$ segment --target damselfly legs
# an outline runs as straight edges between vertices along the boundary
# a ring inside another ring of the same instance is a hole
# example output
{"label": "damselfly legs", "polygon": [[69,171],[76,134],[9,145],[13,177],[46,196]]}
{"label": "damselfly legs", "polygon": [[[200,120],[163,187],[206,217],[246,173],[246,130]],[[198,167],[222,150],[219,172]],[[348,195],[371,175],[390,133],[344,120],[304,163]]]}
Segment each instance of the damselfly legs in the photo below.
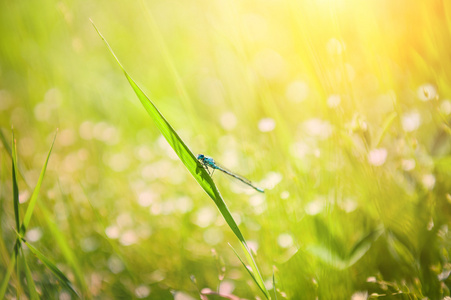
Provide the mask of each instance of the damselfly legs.
{"label": "damselfly legs", "polygon": [[237,179],[249,186],[253,188],[259,192],[264,192],[264,190],[252,184],[252,182],[245,178],[229,171],[216,163],[213,158],[206,156],[202,154],[200,154],[196,157],[208,172],[210,167],[213,171],[210,175],[212,175],[214,171],[215,170],[219,170],[224,173]]}

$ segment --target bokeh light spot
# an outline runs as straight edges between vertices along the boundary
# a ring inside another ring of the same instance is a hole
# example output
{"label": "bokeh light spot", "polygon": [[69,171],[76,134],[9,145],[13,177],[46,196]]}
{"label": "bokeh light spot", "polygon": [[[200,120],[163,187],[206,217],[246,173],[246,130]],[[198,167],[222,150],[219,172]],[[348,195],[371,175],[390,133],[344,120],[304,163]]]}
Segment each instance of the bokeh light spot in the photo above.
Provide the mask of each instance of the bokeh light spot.
{"label": "bokeh light spot", "polygon": [[275,129],[276,125],[274,119],[270,118],[264,118],[260,120],[258,124],[258,127],[261,132],[269,132]]}
{"label": "bokeh light spot", "polygon": [[294,103],[299,103],[305,100],[308,96],[309,92],[309,88],[306,82],[297,80],[292,82],[287,86],[285,94],[288,100]]}
{"label": "bokeh light spot", "polygon": [[371,150],[369,154],[368,155],[368,160],[370,164],[376,166],[380,166],[384,164],[386,160],[387,156],[387,150],[384,148],[379,148],[381,149],[377,149]]}

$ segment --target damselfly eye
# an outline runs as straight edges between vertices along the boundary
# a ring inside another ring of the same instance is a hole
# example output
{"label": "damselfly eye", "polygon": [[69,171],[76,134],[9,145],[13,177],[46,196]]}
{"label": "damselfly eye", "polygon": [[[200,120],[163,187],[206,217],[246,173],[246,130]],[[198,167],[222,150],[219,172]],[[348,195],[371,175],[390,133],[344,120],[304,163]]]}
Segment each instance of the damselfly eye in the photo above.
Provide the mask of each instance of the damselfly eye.
{"label": "damselfly eye", "polygon": [[197,157],[198,160],[200,160],[204,159],[205,156],[202,154],[198,154]]}

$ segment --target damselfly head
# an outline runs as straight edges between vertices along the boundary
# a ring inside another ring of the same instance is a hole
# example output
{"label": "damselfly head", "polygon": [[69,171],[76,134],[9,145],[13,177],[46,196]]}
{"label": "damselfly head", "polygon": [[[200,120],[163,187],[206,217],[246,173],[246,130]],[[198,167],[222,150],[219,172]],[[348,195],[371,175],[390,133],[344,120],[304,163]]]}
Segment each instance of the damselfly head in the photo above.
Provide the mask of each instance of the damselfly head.
{"label": "damselfly head", "polygon": [[197,157],[198,160],[202,160],[206,157],[202,154],[198,154]]}

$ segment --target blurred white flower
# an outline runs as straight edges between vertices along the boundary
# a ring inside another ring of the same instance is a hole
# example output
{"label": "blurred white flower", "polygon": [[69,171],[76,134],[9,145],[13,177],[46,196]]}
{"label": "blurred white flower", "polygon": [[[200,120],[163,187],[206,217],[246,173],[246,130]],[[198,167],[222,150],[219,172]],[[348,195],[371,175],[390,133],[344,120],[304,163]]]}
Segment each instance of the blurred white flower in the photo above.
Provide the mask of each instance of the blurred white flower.
{"label": "blurred white flower", "polygon": [[346,48],[345,44],[341,41],[335,38],[331,38],[327,43],[326,47],[327,51],[330,55],[340,55]]}
{"label": "blurred white flower", "polygon": [[440,108],[442,112],[443,113],[447,115],[451,114],[451,101],[447,99],[441,102]]}
{"label": "blurred white flower", "polygon": [[268,132],[273,131],[276,125],[275,120],[271,118],[264,118],[260,120],[258,124],[258,127],[261,132]]}
{"label": "blurred white flower", "polygon": [[111,239],[116,239],[118,238],[120,233],[119,228],[115,225],[111,225],[105,229],[105,234]]}
{"label": "blurred white flower", "polygon": [[112,255],[108,260],[108,266],[110,270],[113,274],[117,274],[123,271],[124,269],[124,265],[121,259],[114,255]]}
{"label": "blurred white flower", "polygon": [[304,101],[307,97],[309,92],[309,88],[307,84],[303,81],[302,81],[297,80],[292,82],[287,86],[285,94],[288,100],[292,102],[297,103]]}
{"label": "blurred white flower", "polygon": [[280,198],[283,199],[287,199],[290,195],[291,194],[287,191],[283,191],[282,193],[281,191]]}
{"label": "blurred white flower", "polygon": [[283,178],[282,174],[275,172],[269,172],[264,179],[260,182],[263,188],[267,189],[271,189],[275,187],[278,183],[280,183]]}
{"label": "blurred white flower", "polygon": [[234,113],[230,112],[226,112],[222,114],[220,118],[220,122],[222,127],[227,130],[231,130],[235,128],[237,124],[237,119]]}
{"label": "blurred white flower", "polygon": [[250,250],[254,252],[254,253],[258,253],[257,252],[259,248],[259,243],[256,241],[252,240],[248,240],[247,244]]}
{"label": "blurred white flower", "polygon": [[324,198],[322,197],[318,197],[318,198],[308,203],[305,207],[305,212],[309,215],[316,215],[323,211],[322,210],[325,206],[326,202]]}
{"label": "blurred white flower", "polygon": [[126,246],[134,244],[138,241],[138,238],[134,230],[128,230],[122,234],[119,241],[122,245]]}
{"label": "blurred white flower", "polygon": [[347,198],[340,202],[339,205],[345,212],[349,213],[355,210],[358,206],[357,202],[349,198]]}
{"label": "blurred white flower", "polygon": [[94,124],[90,121],[85,121],[81,123],[79,127],[79,133],[80,137],[86,140],[89,140],[93,138],[93,132]]}
{"label": "blurred white flower", "polygon": [[416,164],[414,159],[403,159],[401,162],[402,169],[405,171],[409,171],[414,169]]}
{"label": "blurred white flower", "polygon": [[41,239],[42,235],[43,235],[42,230],[38,227],[34,227],[36,228],[29,229],[26,234],[26,239],[31,242],[35,242]]}
{"label": "blurred white flower", "polygon": [[27,190],[25,190],[19,193],[19,203],[24,203],[28,201],[30,197],[30,192]]}
{"label": "blurred white flower", "polygon": [[430,190],[432,190],[435,185],[436,180],[434,175],[432,174],[427,174],[422,177],[422,182],[424,186],[425,187]]}
{"label": "blurred white flower", "polygon": [[283,248],[287,248],[293,245],[293,238],[290,234],[286,233],[282,234],[280,234],[277,239],[278,245]]}
{"label": "blurred white flower", "polygon": [[315,118],[307,120],[303,124],[303,126],[306,132],[311,136],[319,137],[321,139],[326,139],[331,135],[332,131],[332,127],[328,121],[324,121],[320,119],[316,118]]}
{"label": "blurred white flower", "polygon": [[294,156],[300,159],[302,159],[310,152],[310,148],[305,142],[301,141],[294,143],[291,147],[291,151],[293,155]]}
{"label": "blurred white flower", "polygon": [[269,80],[278,78],[285,73],[286,69],[286,63],[282,56],[273,49],[264,49],[256,54],[254,58],[254,65],[257,72],[263,77]]}
{"label": "blurred white flower", "polygon": [[226,294],[230,294],[234,291],[235,287],[235,283],[234,285],[233,281],[227,280],[220,282],[220,286],[219,289],[220,293]]}
{"label": "blurred white flower", "polygon": [[327,104],[330,108],[334,108],[338,107],[341,101],[341,97],[339,95],[333,94],[327,98]]}
{"label": "blurred white flower", "polygon": [[221,230],[217,227],[211,227],[207,229],[206,229],[203,234],[203,238],[206,243],[212,246],[219,244],[223,239],[223,234]]}
{"label": "blurred white flower", "polygon": [[141,192],[138,197],[138,202],[140,206],[144,207],[148,207],[152,203],[154,198],[154,194],[152,192],[146,191],[145,192]]}
{"label": "blurred white flower", "polygon": [[5,110],[6,110],[9,108],[13,101],[12,100],[11,94],[8,91],[4,90],[0,90],[0,111]]}
{"label": "blurred white flower", "polygon": [[72,299],[70,294],[68,292],[64,291],[60,293],[59,296],[59,300],[70,300]]}
{"label": "blurred white flower", "polygon": [[402,126],[405,131],[407,132],[411,132],[419,128],[419,127],[421,123],[421,117],[419,113],[417,112],[409,112],[411,113],[407,113],[403,114],[401,122],[402,122]]}
{"label": "blurred white flower", "polygon": [[99,244],[96,238],[94,237],[87,237],[83,239],[82,238],[80,245],[84,252],[91,252],[97,249],[99,245]]}
{"label": "blurred white flower", "polygon": [[194,298],[187,294],[183,292],[178,291],[173,293],[174,299],[175,300],[196,300],[196,298]]}
{"label": "blurred white flower", "polygon": [[215,221],[217,216],[216,210],[210,207],[203,207],[197,211],[196,216],[192,223],[194,223],[200,227],[204,228],[207,227]]}
{"label": "blurred white flower", "polygon": [[150,288],[148,286],[144,285],[140,285],[135,289],[135,293],[136,297],[141,299],[142,298],[147,298],[150,293]]}
{"label": "blurred white flower", "polygon": [[387,156],[387,150],[384,148],[381,148],[377,149],[371,150],[369,154],[368,155],[368,159],[369,163],[375,166],[380,166],[384,164],[386,160]]}
{"label": "blurred white flower", "polygon": [[219,79],[212,77],[205,77],[207,78],[202,78],[199,84],[199,97],[201,101],[208,105],[213,106],[217,105],[223,102],[225,97],[225,91],[222,83]]}
{"label": "blurred white flower", "polygon": [[347,76],[348,74],[348,79],[349,81],[353,81],[355,77],[355,71],[351,64],[346,63],[345,65]]}
{"label": "blurred white flower", "polygon": [[364,300],[368,299],[368,292],[366,291],[360,291],[356,292],[352,295],[351,300]]}
{"label": "blurred white flower", "polygon": [[428,101],[433,99],[436,98],[437,94],[437,91],[435,87],[431,84],[427,83],[420,86],[417,91],[418,98],[422,101]]}

